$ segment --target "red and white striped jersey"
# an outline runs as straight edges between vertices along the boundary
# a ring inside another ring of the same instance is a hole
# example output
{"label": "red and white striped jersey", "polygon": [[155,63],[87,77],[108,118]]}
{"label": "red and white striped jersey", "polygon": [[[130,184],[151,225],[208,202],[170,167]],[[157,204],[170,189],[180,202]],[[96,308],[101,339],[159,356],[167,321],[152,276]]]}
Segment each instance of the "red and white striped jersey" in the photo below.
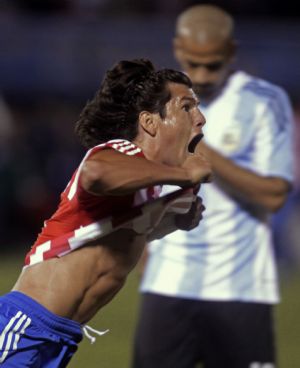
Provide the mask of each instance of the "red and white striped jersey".
{"label": "red and white striped jersey", "polygon": [[124,196],[97,196],[87,192],[82,187],[79,180],[82,166],[86,159],[100,150],[110,148],[127,155],[136,155],[144,158],[142,150],[131,142],[119,139],[115,139],[96,146],[89,150],[64,191],[61,195],[61,200],[57,210],[49,220],[45,221],[44,226],[36,241],[26,256],[25,261],[25,267],[35,264],[54,257],[60,257],[84,245],[89,241],[110,233],[122,222],[135,216],[135,212],[132,209],[138,205],[152,199],[158,198],[160,187],[151,187],[140,190],[132,194]]}

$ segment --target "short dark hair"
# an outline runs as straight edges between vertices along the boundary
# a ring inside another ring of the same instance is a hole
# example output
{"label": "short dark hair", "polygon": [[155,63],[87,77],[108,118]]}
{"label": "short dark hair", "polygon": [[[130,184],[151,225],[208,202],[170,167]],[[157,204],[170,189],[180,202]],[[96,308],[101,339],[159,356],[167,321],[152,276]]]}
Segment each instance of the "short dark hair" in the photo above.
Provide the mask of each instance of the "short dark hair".
{"label": "short dark hair", "polygon": [[146,59],[136,59],[131,61],[123,60],[116,64],[112,69],[107,71],[101,85],[94,98],[86,104],[80,115],[75,127],[75,132],[83,146],[89,148],[112,139],[122,138],[131,141],[137,136],[138,130],[138,118],[141,111],[147,111],[153,113],[159,113],[163,119],[165,115],[165,105],[171,99],[171,94],[167,86],[168,82],[183,84],[191,88],[192,84],[189,78],[181,72],[170,69],[164,69],[156,71],[151,61]]}

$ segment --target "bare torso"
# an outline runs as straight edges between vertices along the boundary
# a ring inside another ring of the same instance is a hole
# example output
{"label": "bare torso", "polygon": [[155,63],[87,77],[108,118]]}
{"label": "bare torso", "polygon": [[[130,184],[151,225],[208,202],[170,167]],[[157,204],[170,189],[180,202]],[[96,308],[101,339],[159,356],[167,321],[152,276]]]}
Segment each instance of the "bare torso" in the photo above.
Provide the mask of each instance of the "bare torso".
{"label": "bare torso", "polygon": [[54,258],[37,264],[24,269],[15,285],[13,290],[19,291],[29,296],[57,315],[71,319],[84,324],[93,317],[102,306],[109,302],[124,284],[128,274],[136,264],[143,250],[146,240],[144,235],[138,235],[131,230],[119,230],[99,242],[83,247],[60,258]]}

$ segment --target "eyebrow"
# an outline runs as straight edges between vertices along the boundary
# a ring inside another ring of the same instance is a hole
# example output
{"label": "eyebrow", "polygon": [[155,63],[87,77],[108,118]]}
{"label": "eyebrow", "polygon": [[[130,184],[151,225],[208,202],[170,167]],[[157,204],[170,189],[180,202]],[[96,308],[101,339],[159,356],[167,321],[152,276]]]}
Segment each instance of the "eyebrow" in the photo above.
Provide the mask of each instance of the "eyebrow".
{"label": "eyebrow", "polygon": [[181,101],[185,101],[185,100],[193,103],[197,105],[199,105],[200,101],[198,99],[191,97],[187,96],[183,96],[181,99]]}
{"label": "eyebrow", "polygon": [[197,67],[198,66],[202,66],[203,64],[202,63],[189,60],[186,60],[187,63],[191,66]]}
{"label": "eyebrow", "polygon": [[212,68],[216,67],[221,68],[224,64],[224,60],[220,59],[221,60],[216,60],[209,62],[205,63],[201,62],[198,62],[187,59],[186,62],[188,64],[192,67],[201,67]]}

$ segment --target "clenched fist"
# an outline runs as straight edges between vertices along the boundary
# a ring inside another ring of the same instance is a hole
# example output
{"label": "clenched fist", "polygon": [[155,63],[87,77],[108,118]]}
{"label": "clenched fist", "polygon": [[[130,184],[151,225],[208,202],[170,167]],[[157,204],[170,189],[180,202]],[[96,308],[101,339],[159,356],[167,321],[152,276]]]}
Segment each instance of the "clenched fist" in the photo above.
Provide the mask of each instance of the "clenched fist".
{"label": "clenched fist", "polygon": [[197,196],[190,209],[188,213],[184,214],[179,214],[175,216],[175,224],[179,229],[184,230],[190,230],[198,226],[199,223],[202,218],[202,214],[205,209],[205,208],[202,202],[202,198]]}
{"label": "clenched fist", "polygon": [[206,158],[202,153],[197,153],[193,154],[189,154],[186,159],[182,166],[186,171],[189,178],[194,185],[201,183],[204,183],[212,181],[212,170],[210,162]]}

